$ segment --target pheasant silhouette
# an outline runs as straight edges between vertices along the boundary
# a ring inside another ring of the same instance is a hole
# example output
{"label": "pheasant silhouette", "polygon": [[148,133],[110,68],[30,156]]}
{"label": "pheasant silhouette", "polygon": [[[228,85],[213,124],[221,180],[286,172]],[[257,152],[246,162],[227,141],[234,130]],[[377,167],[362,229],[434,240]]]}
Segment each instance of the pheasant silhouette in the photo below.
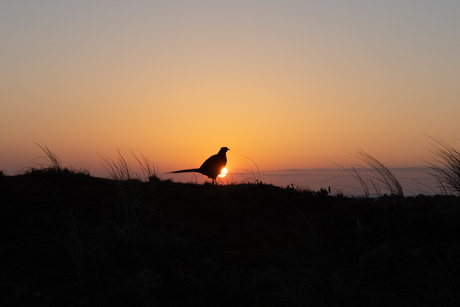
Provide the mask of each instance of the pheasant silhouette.
{"label": "pheasant silhouette", "polygon": [[222,147],[217,154],[210,157],[199,167],[201,168],[180,170],[171,172],[169,173],[178,173],[195,172],[200,173],[212,179],[212,181],[214,184],[216,179],[226,165],[227,162],[226,153],[229,149],[226,147]]}

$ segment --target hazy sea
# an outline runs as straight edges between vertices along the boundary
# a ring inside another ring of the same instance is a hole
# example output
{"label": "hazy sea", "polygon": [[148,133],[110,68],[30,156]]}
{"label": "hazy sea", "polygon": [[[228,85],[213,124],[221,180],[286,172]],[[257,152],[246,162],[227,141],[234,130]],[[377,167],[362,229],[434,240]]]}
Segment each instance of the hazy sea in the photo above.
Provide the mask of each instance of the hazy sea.
{"label": "hazy sea", "polygon": [[[363,189],[357,179],[349,174],[346,170],[340,169],[293,169],[289,170],[263,170],[258,173],[237,172],[230,173],[224,178],[218,179],[225,183],[240,183],[246,181],[253,182],[256,180],[269,184],[285,187],[292,184],[294,187],[307,188],[316,191],[321,188],[330,189],[333,194],[342,193],[349,195],[358,196],[363,195]],[[397,178],[401,185],[406,196],[421,194],[433,194],[440,193],[437,182],[430,174],[430,169],[422,167],[413,167],[411,168],[389,168],[392,174]],[[202,183],[205,181],[205,177],[199,174],[185,173],[187,174],[163,174],[162,179],[171,179],[177,182],[191,182]],[[376,175],[367,169],[356,169],[365,178],[369,178]],[[378,184],[382,194],[389,192],[381,182],[374,180]],[[371,195],[375,196],[377,194],[369,182]]]}
{"label": "hazy sea", "polygon": [[[363,195],[363,189],[357,179],[348,172],[352,170],[334,169],[283,169],[279,170],[263,170],[254,173],[246,171],[239,171],[231,170],[229,174],[223,178],[218,178],[219,182],[225,184],[251,182],[262,182],[266,184],[272,184],[276,186],[285,187],[289,185],[303,189],[310,189],[316,191],[322,188],[327,189],[330,187],[332,194],[343,193],[346,195],[359,196]],[[429,174],[433,171],[426,167],[411,167],[407,168],[388,168],[400,183],[406,196],[422,194],[440,194],[439,183]],[[164,180],[170,179],[176,182],[182,182],[203,183],[206,181],[210,182],[210,179],[200,174],[192,173],[175,174],[165,173],[160,173],[160,178]],[[92,176],[111,178],[106,169],[101,168],[90,172]],[[369,170],[364,168],[357,168],[357,171],[365,178],[369,178],[376,175]],[[389,193],[383,184],[375,180],[381,189],[380,194]],[[369,182],[371,196],[375,196],[377,194]],[[14,171],[6,171],[7,174],[12,174]]]}

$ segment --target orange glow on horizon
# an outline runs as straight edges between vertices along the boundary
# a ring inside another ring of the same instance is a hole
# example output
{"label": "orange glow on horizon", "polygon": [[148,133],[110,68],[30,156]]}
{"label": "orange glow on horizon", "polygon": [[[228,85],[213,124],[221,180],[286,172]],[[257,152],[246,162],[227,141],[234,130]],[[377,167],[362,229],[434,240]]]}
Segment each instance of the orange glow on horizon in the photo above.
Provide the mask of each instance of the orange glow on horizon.
{"label": "orange glow on horizon", "polygon": [[[2,42],[0,82],[2,120],[0,124],[0,139],[0,170],[13,174],[34,163],[34,159],[44,154],[34,142],[45,145],[59,157],[65,167],[84,168],[99,176],[107,176],[107,170],[102,166],[101,155],[118,162],[118,150],[137,172],[139,166],[129,149],[146,156],[160,174],[187,168],[197,168],[224,145],[232,148],[226,155],[231,169],[224,181],[241,173],[253,173],[259,170],[327,169],[359,163],[354,155],[357,148],[369,153],[387,167],[418,167],[433,158],[429,150],[431,141],[425,133],[457,147],[460,92],[458,86],[460,67],[458,30],[460,21],[456,13],[460,8],[459,1],[440,6],[427,0],[417,9],[388,1],[360,6],[360,10],[347,10],[344,3],[311,5],[304,1],[267,3],[262,11],[258,4],[234,1],[223,4],[185,2],[180,5],[173,1],[141,1],[135,6],[123,5],[107,8],[103,1],[96,5],[80,1],[66,2],[49,9],[31,2],[3,1],[0,5],[2,16]],[[190,174],[173,176],[188,179]]]}

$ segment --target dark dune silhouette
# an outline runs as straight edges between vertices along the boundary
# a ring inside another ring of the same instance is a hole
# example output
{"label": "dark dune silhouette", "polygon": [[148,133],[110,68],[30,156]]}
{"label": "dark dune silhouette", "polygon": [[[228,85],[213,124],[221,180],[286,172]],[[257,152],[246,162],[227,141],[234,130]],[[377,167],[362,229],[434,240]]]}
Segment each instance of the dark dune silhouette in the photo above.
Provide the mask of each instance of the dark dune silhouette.
{"label": "dark dune silhouette", "polygon": [[222,147],[217,154],[210,157],[198,168],[194,169],[187,169],[170,172],[171,173],[178,173],[195,172],[200,173],[212,179],[214,184],[217,177],[221,172],[226,165],[227,162],[226,153],[229,149],[226,147]]}
{"label": "dark dune silhouette", "polygon": [[317,191],[303,190],[290,186],[284,188],[258,182],[227,185],[203,185],[180,183],[157,179],[146,182],[131,179],[119,180],[93,177],[88,174],[61,167],[31,170],[16,176],[0,176],[0,253],[3,265],[0,275],[0,301],[2,306],[152,306],[304,306],[311,302],[315,306],[458,306],[460,220],[459,198],[451,195],[404,197],[397,195],[388,195],[377,198],[351,198],[340,194],[332,195],[325,189]]}

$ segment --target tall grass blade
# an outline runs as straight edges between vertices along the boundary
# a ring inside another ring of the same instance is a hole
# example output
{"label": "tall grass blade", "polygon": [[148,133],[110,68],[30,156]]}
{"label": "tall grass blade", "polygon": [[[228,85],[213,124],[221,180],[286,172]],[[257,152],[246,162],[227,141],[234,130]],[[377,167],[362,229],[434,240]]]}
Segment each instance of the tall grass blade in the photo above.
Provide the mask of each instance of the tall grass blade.
{"label": "tall grass blade", "polygon": [[120,181],[129,180],[133,178],[132,175],[132,171],[129,165],[125,159],[122,155],[118,149],[118,159],[119,160],[115,161],[109,159],[105,156],[100,156],[103,160],[104,162],[102,164],[109,174],[112,179],[115,180]]}
{"label": "tall grass blade", "polygon": [[47,156],[43,156],[39,157],[47,161],[47,163],[46,164],[38,163],[42,168],[49,168],[54,170],[55,171],[62,171],[63,169],[62,165],[62,161],[58,158],[56,154],[49,149],[46,145],[42,146],[39,143],[33,142],[42,149],[46,155]]}
{"label": "tall grass blade", "polygon": [[151,178],[159,178],[157,175],[158,173],[154,166],[152,162],[148,159],[138,150],[139,152],[140,157],[138,157],[136,153],[130,148],[129,150],[134,157],[138,163],[141,169],[143,174],[144,180],[148,180]]}
{"label": "tall grass blade", "polygon": [[428,162],[429,167],[432,171],[431,175],[436,179],[439,184],[439,187],[443,194],[448,194],[455,193],[460,194],[460,152],[452,146],[441,140],[430,137],[431,139],[435,141],[437,145],[433,145],[434,148],[429,151],[435,155],[434,163]]}
{"label": "tall grass blade", "polygon": [[370,166],[374,174],[371,178],[371,182],[378,193],[380,193],[377,182],[381,183],[389,190],[391,194],[401,196],[405,196],[401,185],[398,180],[391,171],[376,159],[367,153],[363,151],[358,149],[356,157],[360,159]]}

